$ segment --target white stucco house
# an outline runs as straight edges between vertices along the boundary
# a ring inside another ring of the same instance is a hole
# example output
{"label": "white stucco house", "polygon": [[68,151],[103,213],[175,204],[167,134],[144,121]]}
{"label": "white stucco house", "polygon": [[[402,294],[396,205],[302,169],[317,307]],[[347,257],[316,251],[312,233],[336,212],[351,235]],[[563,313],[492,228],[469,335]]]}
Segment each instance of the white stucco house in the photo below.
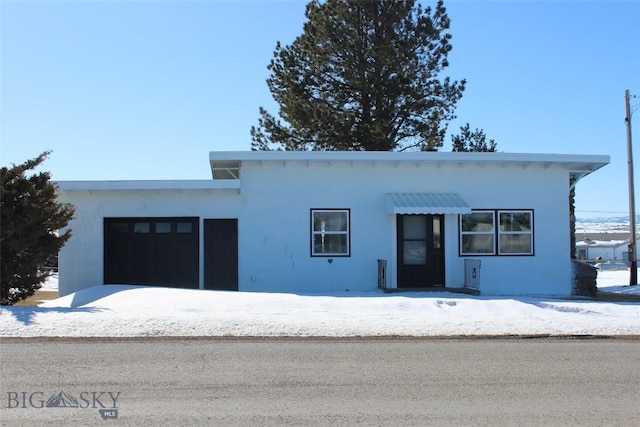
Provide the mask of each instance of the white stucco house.
{"label": "white stucco house", "polygon": [[[629,256],[629,246],[630,238],[622,239],[609,239],[609,240],[594,238],[587,238],[576,242],[577,258],[587,262],[592,262],[596,261],[630,263]],[[640,239],[636,236],[636,247],[640,246]],[[617,233],[623,236],[628,233]],[[597,236],[597,232],[593,234]]]}
{"label": "white stucco house", "polygon": [[608,261],[628,261],[628,252],[629,240],[617,240],[605,241],[588,239],[588,240],[580,241],[576,242],[576,246],[578,259],[593,261],[597,260]]}
{"label": "white stucco house", "polygon": [[477,288],[486,295],[570,295],[572,275],[570,256],[569,194],[572,184],[609,163],[609,156],[537,154],[426,152],[253,152],[210,152],[211,179],[194,181],[58,181],[59,201],[75,204],[76,215],[69,225],[74,233],[59,255],[59,289],[61,296],[95,285],[126,284],[248,291],[311,293],[405,289],[450,289]]}

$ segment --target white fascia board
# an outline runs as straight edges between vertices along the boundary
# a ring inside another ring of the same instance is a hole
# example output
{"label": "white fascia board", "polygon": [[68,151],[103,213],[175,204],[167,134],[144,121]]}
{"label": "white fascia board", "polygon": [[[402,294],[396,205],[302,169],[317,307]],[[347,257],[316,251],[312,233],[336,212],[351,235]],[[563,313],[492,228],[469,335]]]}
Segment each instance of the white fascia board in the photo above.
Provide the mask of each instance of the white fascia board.
{"label": "white fascia board", "polygon": [[606,155],[548,154],[524,153],[507,153],[497,152],[493,153],[479,152],[392,152],[370,151],[214,151],[209,154],[210,161],[221,162],[229,161],[244,162],[304,162],[308,163],[319,162],[387,162],[401,163],[405,162],[434,163],[485,164],[491,163],[495,164],[530,165],[534,164],[549,165],[560,165],[570,171],[583,172],[592,172],[604,166],[610,162],[610,157]]}
{"label": "white fascia board", "polygon": [[70,191],[124,191],[147,190],[203,190],[240,189],[240,180],[223,180],[219,181],[209,180],[132,180],[128,181],[60,181],[54,182],[59,191],[65,192]]}

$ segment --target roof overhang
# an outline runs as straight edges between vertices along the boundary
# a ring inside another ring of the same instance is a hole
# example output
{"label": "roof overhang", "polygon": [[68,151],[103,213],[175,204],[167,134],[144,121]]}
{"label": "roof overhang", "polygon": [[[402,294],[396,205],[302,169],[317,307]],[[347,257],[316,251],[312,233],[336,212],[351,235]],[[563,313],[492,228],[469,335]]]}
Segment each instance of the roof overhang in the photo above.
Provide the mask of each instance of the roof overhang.
{"label": "roof overhang", "polygon": [[588,175],[605,166],[610,162],[610,156],[587,156],[590,158],[576,158],[575,161],[566,161],[566,167],[569,172],[571,181],[573,186],[580,180]]}
{"label": "roof overhang", "polygon": [[472,212],[470,207],[457,193],[389,193],[385,195],[385,208],[387,213],[392,214],[463,214]]}
{"label": "roof overhang", "polygon": [[423,165],[442,165],[451,164],[461,166],[478,166],[483,167],[489,165],[515,166],[525,168],[536,166],[545,168],[556,167],[563,168],[568,171],[574,184],[584,177],[608,164],[610,160],[609,155],[553,154],[486,152],[397,152],[375,151],[217,151],[212,151],[209,155],[212,172],[217,179],[234,178],[225,171],[232,170],[239,170],[242,163],[250,162],[265,163],[273,162],[278,164],[299,163],[310,165],[315,163],[330,164],[348,163],[353,164],[390,164],[398,166],[402,164]]}
{"label": "roof overhang", "polygon": [[236,179],[240,179],[240,160],[234,159],[210,159],[210,163],[212,175],[213,179],[226,179],[231,180]]}

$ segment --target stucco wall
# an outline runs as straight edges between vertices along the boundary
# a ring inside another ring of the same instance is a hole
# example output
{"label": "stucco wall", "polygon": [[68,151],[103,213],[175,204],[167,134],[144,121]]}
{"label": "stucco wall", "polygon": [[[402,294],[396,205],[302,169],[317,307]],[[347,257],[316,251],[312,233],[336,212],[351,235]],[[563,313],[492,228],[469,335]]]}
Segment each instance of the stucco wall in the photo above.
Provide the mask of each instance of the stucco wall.
{"label": "stucco wall", "polygon": [[[59,196],[59,201],[73,203],[76,207],[75,218],[68,224],[72,231],[72,236],[61,251],[59,259],[59,293],[65,295],[89,287],[103,284],[104,272],[104,218],[113,217],[201,217],[200,237],[203,233],[202,218],[237,218],[241,210],[241,200],[237,190],[128,190],[102,191],[74,191],[62,192]],[[202,281],[203,265],[200,261],[200,276]],[[200,256],[202,259],[202,237],[200,239]]]}
{"label": "stucco wall", "polygon": [[[238,218],[239,234],[239,289],[247,291],[283,291],[309,293],[351,290],[374,290],[377,285],[377,259],[388,260],[388,286],[396,287],[396,233],[395,216],[385,212],[384,194],[391,192],[456,192],[474,209],[534,209],[535,256],[472,256],[482,260],[480,291],[487,295],[549,294],[566,295],[571,293],[571,277],[569,257],[568,200],[568,172],[560,167],[480,166],[401,164],[378,162],[243,162],[241,191],[233,190],[166,190],[64,191],[59,198],[76,205],[76,218],[70,224],[74,234],[60,254],[60,293],[65,294],[103,283],[103,217],[123,217],[198,216],[201,220],[209,218]],[[349,208],[351,213],[351,257],[310,257],[310,211],[314,208]],[[448,287],[462,287],[464,279],[464,258],[458,255],[458,215],[446,215],[445,220],[445,279]]]}
{"label": "stucco wall", "polygon": [[615,261],[619,260],[623,260],[623,254],[627,249],[628,245],[626,242],[622,242],[614,246],[613,244],[605,246],[592,246],[582,245],[577,247],[580,249],[587,249],[587,254],[586,259],[590,260],[594,260],[599,257],[604,261],[611,260]]}
{"label": "stucco wall", "polygon": [[[456,192],[474,208],[501,209],[534,209],[535,256],[482,256],[481,290],[483,294],[570,294],[570,282],[568,212],[568,176],[565,170],[550,168],[470,167],[448,166],[433,167],[417,166],[396,167],[392,164],[310,164],[300,163],[274,164],[250,163],[243,165],[242,195],[245,208],[240,226],[240,253],[253,255],[240,257],[240,283],[247,290],[286,290],[302,292],[314,292],[324,290],[369,290],[375,288],[377,278],[376,259],[388,259],[388,280],[393,288],[396,284],[395,253],[395,217],[384,212],[384,194],[390,192]],[[331,264],[327,258],[310,258],[310,208],[351,208],[351,258],[334,258]],[[464,257],[458,257],[458,226],[456,214],[445,217],[446,286],[462,287]]]}

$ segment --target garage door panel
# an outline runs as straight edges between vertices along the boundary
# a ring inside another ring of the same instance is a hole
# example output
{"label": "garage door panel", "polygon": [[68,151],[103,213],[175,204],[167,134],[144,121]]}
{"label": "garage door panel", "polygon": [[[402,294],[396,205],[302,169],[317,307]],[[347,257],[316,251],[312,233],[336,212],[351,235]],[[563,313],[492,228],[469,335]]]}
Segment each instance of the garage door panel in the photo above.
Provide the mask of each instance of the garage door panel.
{"label": "garage door panel", "polygon": [[193,288],[199,288],[199,219],[195,217],[181,217],[179,218],[105,218],[105,235],[105,283],[124,283]]}
{"label": "garage door panel", "polygon": [[[156,256],[162,256],[173,255],[176,251],[174,242],[169,238],[163,238],[156,241]],[[169,259],[172,257],[168,257]]]}
{"label": "garage door panel", "polygon": [[133,256],[137,259],[144,259],[144,257],[149,257],[153,256],[154,248],[152,240],[146,240],[142,241],[138,240],[136,241],[132,241],[129,246],[130,250],[129,256]]}

